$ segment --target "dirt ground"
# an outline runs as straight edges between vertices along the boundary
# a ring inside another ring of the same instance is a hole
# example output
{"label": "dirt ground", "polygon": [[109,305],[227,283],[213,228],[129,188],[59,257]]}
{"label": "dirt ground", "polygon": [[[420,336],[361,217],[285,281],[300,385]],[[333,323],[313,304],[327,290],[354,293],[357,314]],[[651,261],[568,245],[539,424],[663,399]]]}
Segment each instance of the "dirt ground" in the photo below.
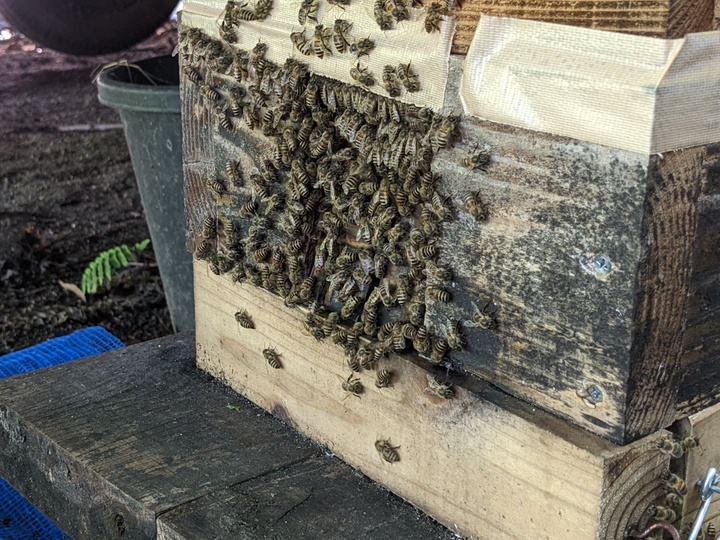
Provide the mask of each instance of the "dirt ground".
{"label": "dirt ground", "polygon": [[87,327],[99,324],[129,344],[169,334],[172,329],[159,275],[151,250],[112,279],[111,286],[87,297],[87,302],[60,286],[59,281],[79,285],[85,267],[103,251],[124,243],[129,245],[150,238],[118,113],[100,104],[90,75],[96,67],[118,59],[136,60],[172,52],[175,44],[175,30],[169,25],[133,49],[113,56],[79,58],[41,49],[20,35],[15,34],[0,20],[0,197],[0,355]]}

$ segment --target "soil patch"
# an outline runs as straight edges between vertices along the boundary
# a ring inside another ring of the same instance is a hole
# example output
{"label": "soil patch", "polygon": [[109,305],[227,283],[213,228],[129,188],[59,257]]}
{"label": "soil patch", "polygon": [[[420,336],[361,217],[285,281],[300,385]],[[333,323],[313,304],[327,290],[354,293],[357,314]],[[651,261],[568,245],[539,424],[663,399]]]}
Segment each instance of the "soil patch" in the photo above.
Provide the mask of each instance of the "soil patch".
{"label": "soil patch", "polygon": [[86,303],[60,286],[59,281],[79,285],[84,268],[103,251],[124,243],[129,245],[150,238],[118,113],[99,104],[91,74],[99,66],[120,59],[134,61],[171,52],[176,44],[174,26],[168,25],[147,41],[126,52],[114,56],[74,57],[40,49],[19,34],[0,42],[0,158],[0,351],[0,355],[93,325],[101,325],[128,344],[168,335],[172,330],[162,286],[151,249],[143,253],[133,265],[117,273],[110,286],[87,298]]}

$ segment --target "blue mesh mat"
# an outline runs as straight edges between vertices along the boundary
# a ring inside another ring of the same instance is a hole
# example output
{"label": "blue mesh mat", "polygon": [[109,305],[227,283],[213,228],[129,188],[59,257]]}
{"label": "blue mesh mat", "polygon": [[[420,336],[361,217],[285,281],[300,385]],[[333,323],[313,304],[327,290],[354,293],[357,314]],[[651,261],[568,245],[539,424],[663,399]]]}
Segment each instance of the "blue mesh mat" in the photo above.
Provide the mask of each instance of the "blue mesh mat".
{"label": "blue mesh mat", "polygon": [[[86,357],[124,347],[121,341],[102,327],[91,327],[73,333],[67,336],[56,338],[23,350],[0,356],[0,379]],[[26,500],[6,482],[0,477],[0,540],[72,540]]]}
{"label": "blue mesh mat", "polygon": [[102,327],[97,326],[80,330],[66,336],[55,338],[40,344],[15,352],[0,357],[0,379],[42,368],[50,367],[58,364],[87,357],[123,347],[125,346],[121,341]]}

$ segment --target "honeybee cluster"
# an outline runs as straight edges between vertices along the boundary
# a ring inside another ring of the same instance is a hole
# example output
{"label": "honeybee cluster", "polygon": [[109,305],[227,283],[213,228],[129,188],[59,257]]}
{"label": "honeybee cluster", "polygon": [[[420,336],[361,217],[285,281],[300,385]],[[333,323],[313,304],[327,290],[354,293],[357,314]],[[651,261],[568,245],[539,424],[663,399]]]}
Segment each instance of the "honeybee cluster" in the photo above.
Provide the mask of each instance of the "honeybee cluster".
{"label": "honeybee cluster", "polygon": [[[450,349],[460,350],[467,345],[459,321],[450,321],[446,335],[436,335],[424,323],[427,303],[451,301],[452,271],[441,264],[438,241],[443,223],[456,218],[457,206],[439,191],[440,178],[430,168],[435,155],[457,138],[459,117],[441,114],[370,93],[365,89],[311,74],[306,64],[289,58],[282,67],[264,57],[268,46],[259,42],[251,52],[231,47],[193,28],[181,31],[180,44],[186,78],[196,84],[220,127],[232,133],[241,125],[272,140],[272,150],[256,160],[257,170],[242,175],[235,160],[206,180],[208,191],[237,208],[237,217],[207,216],[195,256],[207,260],[213,273],[231,272],[236,281],[246,280],[283,297],[287,305],[309,307],[305,330],[319,340],[327,338],[344,347],[351,370],[374,369],[389,352],[416,351],[434,363],[441,363]],[[497,323],[487,306],[477,309],[468,325],[492,330]],[[458,206],[480,220],[478,208],[483,206],[476,194],[467,194]],[[392,371],[382,369],[377,375],[377,388],[391,387]],[[441,398],[453,397],[451,387],[438,383],[430,389]],[[351,374],[342,387],[353,395],[361,393]],[[402,71],[404,79],[416,79],[407,64]],[[237,322],[248,324],[242,313]]]}
{"label": "honeybee cluster", "polygon": [[269,15],[273,5],[273,0],[257,0],[254,7],[249,6],[247,2],[239,2],[235,0],[228,0],[226,7],[222,14],[219,32],[222,38],[229,43],[236,43],[237,39],[236,28],[244,21],[261,21],[266,19]]}

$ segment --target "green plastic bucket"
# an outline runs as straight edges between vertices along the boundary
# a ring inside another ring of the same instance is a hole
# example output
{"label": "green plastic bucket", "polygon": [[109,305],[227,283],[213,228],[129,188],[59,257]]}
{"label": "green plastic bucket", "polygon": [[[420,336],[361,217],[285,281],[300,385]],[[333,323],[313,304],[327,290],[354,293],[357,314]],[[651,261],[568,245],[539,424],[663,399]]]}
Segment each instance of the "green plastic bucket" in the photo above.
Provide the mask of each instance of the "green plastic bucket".
{"label": "green plastic bucket", "polygon": [[194,329],[194,308],[192,258],[185,245],[185,231],[179,77],[177,57],[164,56],[126,65],[119,65],[103,72],[97,82],[100,103],[119,110],[136,177],[174,328],[178,332]]}

